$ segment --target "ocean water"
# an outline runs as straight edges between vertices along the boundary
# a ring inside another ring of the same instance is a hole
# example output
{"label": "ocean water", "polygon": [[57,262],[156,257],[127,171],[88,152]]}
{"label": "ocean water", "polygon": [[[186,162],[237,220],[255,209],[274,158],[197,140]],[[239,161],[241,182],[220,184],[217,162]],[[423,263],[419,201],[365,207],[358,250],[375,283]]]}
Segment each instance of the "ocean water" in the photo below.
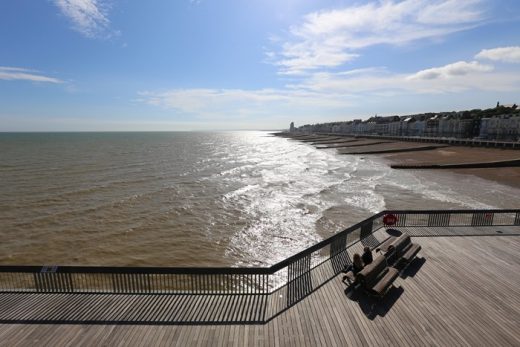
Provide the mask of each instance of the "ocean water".
{"label": "ocean water", "polygon": [[266,132],[172,132],[164,133],[0,133],[0,264],[65,265],[198,266],[261,266],[273,264],[383,209],[474,208],[517,208],[520,201],[520,190],[470,176],[436,171],[415,172],[392,170],[380,159],[370,156],[339,155],[333,150],[319,150],[310,145],[287,139],[271,136]]}

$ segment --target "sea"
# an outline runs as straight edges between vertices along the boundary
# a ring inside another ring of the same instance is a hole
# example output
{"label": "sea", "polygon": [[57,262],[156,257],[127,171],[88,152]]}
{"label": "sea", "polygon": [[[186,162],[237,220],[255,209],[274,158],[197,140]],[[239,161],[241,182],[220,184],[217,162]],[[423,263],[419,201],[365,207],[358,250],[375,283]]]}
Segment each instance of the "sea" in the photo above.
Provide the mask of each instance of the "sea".
{"label": "sea", "polygon": [[510,208],[520,205],[520,190],[472,176],[440,171],[414,171],[392,170],[384,160],[375,156],[340,155],[333,149],[317,149],[310,145],[259,131],[239,131],[235,132],[0,133],[0,264],[34,265],[153,266],[270,266],[384,209],[439,209]]}

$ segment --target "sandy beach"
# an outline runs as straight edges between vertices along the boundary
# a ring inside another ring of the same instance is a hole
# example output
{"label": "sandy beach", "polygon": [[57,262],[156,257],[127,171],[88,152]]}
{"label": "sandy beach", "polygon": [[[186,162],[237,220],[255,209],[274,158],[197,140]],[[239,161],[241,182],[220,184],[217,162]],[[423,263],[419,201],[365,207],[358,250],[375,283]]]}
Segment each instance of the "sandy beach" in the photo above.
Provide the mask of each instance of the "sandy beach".
{"label": "sandy beach", "polygon": [[[416,142],[394,141],[383,143],[376,143],[382,140],[358,138],[356,142],[346,143],[340,141],[352,140],[354,137],[346,137],[335,143],[332,136],[322,135],[313,135],[306,137],[294,137],[295,140],[312,138],[316,141],[325,141],[328,137],[332,140],[325,145],[316,144],[316,148],[337,148],[338,153],[349,155],[376,156],[385,159],[389,165],[397,164],[402,165],[425,165],[448,164],[482,163],[520,159],[520,151],[512,149],[505,149],[478,147],[450,146],[429,150],[422,150],[394,153],[367,154],[363,152],[373,152],[396,149],[411,149],[425,147],[425,143]],[[455,169],[442,169],[461,174],[472,175],[520,189],[520,167],[489,167],[491,168]]]}
{"label": "sandy beach", "polygon": [[[447,164],[464,163],[489,162],[503,160],[512,160],[520,158],[520,151],[488,148],[477,148],[458,146],[451,146],[443,148],[427,151],[399,153],[383,155],[380,156],[388,160],[393,164]],[[489,180],[519,188],[520,188],[520,167],[506,167],[504,168],[490,168],[468,169],[447,169],[451,171],[462,174],[474,175]]]}

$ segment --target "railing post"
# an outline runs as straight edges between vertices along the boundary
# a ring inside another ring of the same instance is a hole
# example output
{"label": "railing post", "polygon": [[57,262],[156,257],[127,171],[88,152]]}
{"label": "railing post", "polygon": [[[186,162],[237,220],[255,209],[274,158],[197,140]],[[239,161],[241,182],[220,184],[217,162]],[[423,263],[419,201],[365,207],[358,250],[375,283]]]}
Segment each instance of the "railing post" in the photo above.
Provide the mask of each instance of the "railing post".
{"label": "railing post", "polygon": [[340,272],[348,262],[348,255],[346,251],[347,241],[347,233],[345,233],[335,239],[330,245],[330,254],[331,264],[333,269],[333,273],[336,274]]}
{"label": "railing post", "polygon": [[361,240],[368,236],[372,233],[373,227],[373,222],[371,219],[370,221],[366,223],[361,226],[360,239]]}
{"label": "railing post", "polygon": [[310,273],[311,259],[311,254],[309,254],[295,261],[288,266],[287,281],[287,307],[288,307],[297,302],[302,298],[312,291],[312,281]]}

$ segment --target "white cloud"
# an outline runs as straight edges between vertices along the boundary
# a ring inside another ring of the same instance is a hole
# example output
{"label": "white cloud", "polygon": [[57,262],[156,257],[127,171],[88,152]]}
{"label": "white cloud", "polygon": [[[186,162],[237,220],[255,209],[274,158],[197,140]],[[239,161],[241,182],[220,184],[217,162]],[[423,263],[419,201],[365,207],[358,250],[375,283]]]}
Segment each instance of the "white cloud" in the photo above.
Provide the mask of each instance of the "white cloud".
{"label": "white cloud", "polygon": [[59,79],[42,75],[33,70],[26,69],[17,67],[0,67],[0,80],[23,80],[36,82],[59,83],[64,83],[60,80]]}
{"label": "white cloud", "polygon": [[509,47],[502,47],[491,49],[485,49],[478,53],[474,58],[481,59],[486,59],[494,61],[498,61],[512,63],[520,63],[520,46],[511,46]]}
{"label": "white cloud", "polygon": [[307,70],[336,67],[358,57],[360,49],[379,44],[401,45],[417,40],[438,38],[459,31],[473,27],[483,19],[483,12],[478,8],[483,0],[468,0],[464,1],[446,0],[406,0],[402,1],[387,0],[361,5],[356,5],[334,10],[322,11],[311,13],[305,16],[302,24],[291,28],[292,39],[284,43],[275,63],[281,67],[281,73],[292,74],[302,73]]}
{"label": "white cloud", "polygon": [[473,73],[484,72],[488,72],[493,70],[493,66],[485,65],[475,61],[470,62],[462,61],[458,62],[439,67],[422,70],[408,77],[408,79],[413,80],[431,80],[441,78],[450,78],[467,75]]}
{"label": "white cloud", "polygon": [[219,120],[227,122],[234,120],[270,119],[278,117],[287,117],[301,120],[307,118],[314,123],[326,115],[329,119],[341,114],[347,110],[365,103],[390,101],[399,96],[403,98],[416,95],[434,95],[481,91],[490,92],[514,92],[520,89],[520,75],[509,71],[495,71],[493,66],[474,61],[461,61],[438,67],[434,67],[410,73],[394,73],[383,67],[366,68],[339,72],[316,72],[305,76],[299,83],[288,85],[280,89],[260,89],[254,90],[232,89],[176,89],[160,92],[140,92],[140,101],[168,110],[172,110],[181,115],[192,116],[200,120]]}
{"label": "white cloud", "polygon": [[494,71],[494,67],[476,62],[461,61],[440,67],[431,68],[412,73],[393,73],[381,68],[372,70],[361,71],[357,73],[316,73],[298,85],[292,86],[295,88],[304,89],[323,94],[332,93],[338,94],[345,93],[367,97],[377,94],[393,95],[400,94],[426,94],[455,93],[473,90],[496,91],[514,91],[520,89],[520,75],[513,73]]}
{"label": "white cloud", "polygon": [[435,24],[447,24],[468,23],[477,22],[483,18],[483,11],[479,8],[482,2],[481,0],[466,0],[462,1],[458,0],[448,0],[446,1],[440,1],[432,2],[418,13],[417,20],[420,23]]}
{"label": "white cloud", "polygon": [[83,35],[89,38],[94,38],[98,37],[107,38],[113,35],[110,28],[110,22],[107,15],[107,5],[102,4],[97,0],[54,0],[55,4],[61,11],[73,24],[74,29]]}
{"label": "white cloud", "polygon": [[283,89],[278,90],[274,89],[245,90],[241,89],[174,89],[161,92],[148,91],[139,93],[140,101],[167,109],[178,111],[182,114],[191,116],[195,115],[197,119],[242,119],[256,117],[275,117],[326,110],[330,111],[343,109],[351,104],[343,95],[315,93],[311,91]]}

